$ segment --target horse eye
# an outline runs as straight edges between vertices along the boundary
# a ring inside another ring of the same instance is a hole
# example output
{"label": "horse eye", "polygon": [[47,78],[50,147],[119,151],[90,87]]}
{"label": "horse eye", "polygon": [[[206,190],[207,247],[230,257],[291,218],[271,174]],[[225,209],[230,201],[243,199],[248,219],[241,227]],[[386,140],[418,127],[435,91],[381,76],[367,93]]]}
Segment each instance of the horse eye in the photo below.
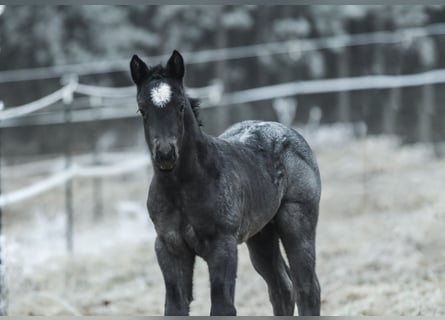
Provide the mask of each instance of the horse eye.
{"label": "horse eye", "polygon": [[184,104],[180,104],[180,108],[179,108],[182,113],[184,110]]}

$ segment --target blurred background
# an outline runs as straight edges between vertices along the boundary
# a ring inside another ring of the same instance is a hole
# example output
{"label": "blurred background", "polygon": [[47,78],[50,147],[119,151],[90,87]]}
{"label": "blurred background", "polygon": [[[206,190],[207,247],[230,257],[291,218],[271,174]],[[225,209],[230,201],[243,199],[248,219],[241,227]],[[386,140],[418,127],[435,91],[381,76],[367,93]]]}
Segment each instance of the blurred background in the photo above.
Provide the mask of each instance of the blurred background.
{"label": "blurred background", "polygon": [[[322,315],[444,315],[445,261],[443,229],[445,225],[443,186],[445,179],[445,59],[445,6],[308,6],[0,6],[0,236],[1,260],[0,313],[14,315],[162,314],[164,288],[153,251],[154,231],[144,206],[152,173],[135,99],[135,89],[129,77],[129,60],[135,52],[150,65],[166,62],[174,48],[183,54],[186,64],[185,84],[191,97],[201,98],[203,131],[216,136],[235,122],[248,119],[279,121],[302,132],[316,153],[322,174],[323,189],[318,236],[318,271],[322,289]],[[266,288],[261,278],[252,270],[245,247],[241,247],[236,301],[240,315],[272,315]],[[193,315],[208,315],[209,306],[208,274],[204,263],[198,259],[195,276],[195,302],[191,305]]]}

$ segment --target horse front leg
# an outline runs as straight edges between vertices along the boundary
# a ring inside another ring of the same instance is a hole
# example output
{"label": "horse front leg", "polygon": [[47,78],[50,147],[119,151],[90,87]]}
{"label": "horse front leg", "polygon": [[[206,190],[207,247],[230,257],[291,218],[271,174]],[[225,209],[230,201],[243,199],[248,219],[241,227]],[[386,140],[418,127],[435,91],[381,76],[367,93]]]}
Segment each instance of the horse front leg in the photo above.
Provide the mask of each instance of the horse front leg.
{"label": "horse front leg", "polygon": [[168,316],[189,315],[190,304],[193,299],[192,283],[193,279],[193,272],[195,257],[194,253],[189,250],[185,247],[181,250],[177,250],[173,251],[165,244],[163,240],[158,237],[155,243],[155,249],[159,265],[163,275],[166,291],[164,315]]}
{"label": "horse front leg", "polygon": [[207,253],[204,258],[208,265],[210,277],[211,295],[211,316],[220,316],[224,315],[231,316],[236,316],[236,310],[234,304],[235,286],[237,267],[237,242],[235,237],[230,235],[225,236],[218,236],[211,240],[207,248]]}

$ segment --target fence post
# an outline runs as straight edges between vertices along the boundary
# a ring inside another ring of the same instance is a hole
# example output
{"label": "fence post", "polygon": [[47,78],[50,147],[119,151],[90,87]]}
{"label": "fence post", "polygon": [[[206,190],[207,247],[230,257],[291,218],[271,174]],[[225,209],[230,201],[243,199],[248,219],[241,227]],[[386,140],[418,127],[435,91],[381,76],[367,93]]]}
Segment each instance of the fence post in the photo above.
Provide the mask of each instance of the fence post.
{"label": "fence post", "polygon": [[[433,141],[432,117],[435,110],[435,85],[430,83],[428,84],[424,84],[421,88],[421,101],[420,105],[417,109],[418,120],[417,129],[417,138],[418,142],[428,143],[432,143]],[[421,54],[419,49],[419,55],[422,71],[426,71],[433,70],[438,56],[436,44],[431,36],[416,40],[417,45],[423,49]]]}
{"label": "fence post", "polygon": [[426,143],[432,142],[432,116],[434,109],[434,84],[427,84],[422,87],[422,101],[418,110],[418,141]]}
{"label": "fence post", "polygon": [[400,104],[400,87],[395,87],[390,89],[389,98],[389,102],[386,109],[383,113],[383,132],[386,134],[392,135],[396,133],[396,128],[395,130],[396,122],[396,115],[398,111]]}
{"label": "fence post", "polygon": [[[5,263],[3,259],[4,255],[4,250],[3,246],[4,242],[3,229],[3,209],[0,205],[0,316],[4,316],[7,315],[7,288],[6,277],[5,273],[6,269]],[[0,197],[2,194],[2,174],[3,143],[3,129],[1,126],[1,119],[0,121]],[[4,106],[2,101],[0,101],[0,112]]]}
{"label": "fence post", "polygon": [[[350,91],[339,91],[337,98],[337,121],[345,123],[351,121],[350,110],[351,112],[350,103]],[[349,57],[348,47],[345,47],[344,50],[339,52],[338,55],[339,63],[338,68],[339,78],[344,78],[350,76]]]}
{"label": "fence post", "polygon": [[[99,177],[93,177],[93,200],[94,206],[93,210],[94,214],[94,220],[98,221],[103,218],[103,188],[102,179]],[[101,156],[101,152],[99,144],[98,124],[93,124],[93,161],[93,165],[100,165],[102,161]],[[96,99],[92,98],[90,101],[91,105],[94,109],[94,119],[96,123],[101,119],[100,108],[102,104],[102,100],[100,97]]]}
{"label": "fence post", "polygon": [[[385,108],[382,113],[383,133],[390,135],[394,135],[397,131],[396,127],[397,123],[397,115],[399,111],[401,98],[401,87],[394,87],[389,90],[389,96],[387,102],[385,100]],[[389,70],[392,74],[396,75],[400,75],[401,71],[401,66],[400,62],[398,63],[394,63],[389,66]],[[385,52],[381,52],[380,56],[380,65],[383,67],[379,70],[383,70],[383,68],[387,64],[385,63],[386,57]],[[400,53],[400,49],[397,48],[398,61],[403,61]],[[381,75],[385,72],[380,72]]]}
{"label": "fence post", "polygon": [[[228,34],[227,29],[223,27],[223,16],[228,7],[222,6],[217,9],[219,11],[217,20],[214,22],[218,25],[217,32],[215,38],[215,44],[216,48],[220,49],[226,47],[228,42]],[[223,131],[230,125],[231,119],[231,115],[227,106],[215,109],[215,118],[218,119],[213,129],[217,129],[213,132],[219,134]],[[227,63],[226,59],[222,59],[215,63],[214,80],[212,81],[222,83],[223,87],[227,87],[231,84],[226,81],[228,76],[227,67]],[[225,51],[223,51],[225,56]]]}
{"label": "fence post", "polygon": [[[63,97],[64,108],[65,138],[65,169],[70,171],[72,164],[72,152],[71,148],[72,146],[71,142],[72,138],[71,129],[71,108],[73,100],[73,90],[77,83],[77,77],[74,75],[70,75],[65,78],[62,78],[62,85],[68,85]],[[68,178],[65,184],[65,201],[66,223],[66,248],[69,253],[73,253],[73,231],[74,227],[73,210],[73,178]]]}

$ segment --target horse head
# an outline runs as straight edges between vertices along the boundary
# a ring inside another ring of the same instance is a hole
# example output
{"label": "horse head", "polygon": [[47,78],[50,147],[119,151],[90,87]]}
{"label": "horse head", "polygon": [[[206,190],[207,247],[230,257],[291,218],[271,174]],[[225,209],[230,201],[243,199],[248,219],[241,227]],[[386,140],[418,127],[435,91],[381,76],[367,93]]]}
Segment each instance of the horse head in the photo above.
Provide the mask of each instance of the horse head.
{"label": "horse head", "polygon": [[149,67],[135,54],[132,58],[130,64],[131,76],[137,87],[137,100],[139,111],[142,116],[146,141],[150,150],[154,164],[162,171],[172,171],[175,167],[179,159],[184,136],[184,122],[185,114],[192,111],[189,101],[185,94],[183,83],[184,71],[185,71],[183,58],[179,52],[175,50],[169,59],[165,67],[160,65]]}

